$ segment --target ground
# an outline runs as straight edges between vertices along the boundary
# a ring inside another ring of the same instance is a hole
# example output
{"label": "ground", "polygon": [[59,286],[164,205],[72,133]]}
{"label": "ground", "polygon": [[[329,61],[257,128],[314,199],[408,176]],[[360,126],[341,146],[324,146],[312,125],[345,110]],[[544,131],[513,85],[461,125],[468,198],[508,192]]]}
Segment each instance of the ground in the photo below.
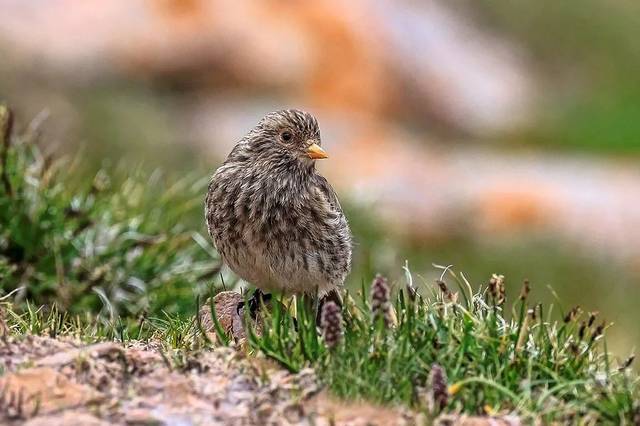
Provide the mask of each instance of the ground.
{"label": "ground", "polygon": [[[239,320],[236,305],[239,295],[224,291],[215,300],[221,326],[240,342],[234,347],[203,348],[190,351],[166,351],[161,342],[130,340],[125,344],[109,341],[87,344],[72,336],[52,337],[28,334],[19,337],[5,332],[0,345],[0,367],[4,373],[0,378],[0,423],[12,425],[23,424],[31,426],[79,424],[86,425],[189,425],[212,424],[237,425],[402,425],[425,424],[426,420],[422,415],[405,408],[383,407],[361,402],[341,402],[330,396],[312,368],[306,368],[294,374],[262,356],[247,356],[244,332],[236,326]],[[462,424],[473,425],[492,424],[505,425],[520,424],[516,417],[494,418],[440,416],[439,424]],[[211,339],[215,339],[214,324],[204,307],[200,317]]]}
{"label": "ground", "polygon": [[72,338],[55,338],[36,336],[20,338],[7,337],[0,347],[0,355],[6,374],[0,379],[2,424],[51,425],[81,424],[88,425],[137,425],[166,424],[177,425],[224,424],[261,425],[265,424],[366,425],[414,424],[418,420],[415,414],[405,410],[377,407],[359,403],[349,405],[332,400],[317,382],[314,370],[307,369],[293,375],[264,360],[245,357],[242,352],[229,348],[220,348],[188,355],[178,361],[158,351],[153,343],[133,342],[126,347],[112,342],[85,345]]}
{"label": "ground", "polygon": [[8,338],[0,350],[7,373],[0,381],[4,422],[18,424],[24,422],[29,425],[81,423],[86,424],[261,424],[269,423],[304,424],[313,419],[322,424],[328,424],[328,418],[322,411],[325,401],[312,370],[305,370],[297,374],[290,374],[267,362],[251,361],[234,349],[222,348],[187,355],[179,361],[159,352],[152,343],[135,342],[126,347],[111,342],[83,345],[70,338],[57,339],[35,336],[28,336],[22,339]]}

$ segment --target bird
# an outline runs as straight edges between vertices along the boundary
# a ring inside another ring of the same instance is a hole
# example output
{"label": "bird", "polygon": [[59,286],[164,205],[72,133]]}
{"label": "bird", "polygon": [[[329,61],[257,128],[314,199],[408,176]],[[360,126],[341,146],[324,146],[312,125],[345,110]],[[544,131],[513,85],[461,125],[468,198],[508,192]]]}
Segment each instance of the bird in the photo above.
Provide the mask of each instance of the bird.
{"label": "bird", "polygon": [[223,262],[240,278],[256,287],[251,303],[253,316],[257,305],[256,297],[270,297],[270,291],[287,295],[305,295],[322,300],[341,301],[338,293],[351,269],[352,237],[348,223],[335,191],[326,179],[316,170],[316,160],[329,158],[322,146],[318,121],[312,114],[296,109],[288,109],[269,113],[235,145],[224,162],[211,176],[205,200],[205,215],[208,232]]}

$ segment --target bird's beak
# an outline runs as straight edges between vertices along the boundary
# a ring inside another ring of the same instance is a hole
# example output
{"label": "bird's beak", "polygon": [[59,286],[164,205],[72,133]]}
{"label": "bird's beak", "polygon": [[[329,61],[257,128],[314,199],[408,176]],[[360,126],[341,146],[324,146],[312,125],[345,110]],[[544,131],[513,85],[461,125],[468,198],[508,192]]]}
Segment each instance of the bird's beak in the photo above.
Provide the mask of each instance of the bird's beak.
{"label": "bird's beak", "polygon": [[328,158],[328,155],[318,144],[314,143],[308,147],[306,152],[311,159],[323,159]]}

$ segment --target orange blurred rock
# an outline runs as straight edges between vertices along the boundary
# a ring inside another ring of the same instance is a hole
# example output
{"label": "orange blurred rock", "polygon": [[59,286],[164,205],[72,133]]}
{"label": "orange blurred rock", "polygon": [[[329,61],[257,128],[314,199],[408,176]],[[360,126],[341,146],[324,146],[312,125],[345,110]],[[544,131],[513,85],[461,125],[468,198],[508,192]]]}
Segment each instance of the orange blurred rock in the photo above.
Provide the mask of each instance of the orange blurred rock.
{"label": "orange blurred rock", "polygon": [[240,89],[236,95],[252,97],[256,92],[273,93],[275,97],[334,111],[368,117],[385,122],[390,118],[411,117],[421,126],[425,120],[440,122],[443,127],[470,132],[483,131],[509,124],[531,97],[528,69],[507,43],[487,34],[459,12],[438,1],[377,3],[362,1],[321,0],[313,2],[230,0],[113,0],[109,2],[66,0],[41,4],[12,0],[3,6],[3,18],[0,22],[0,41],[4,40],[14,56],[27,59],[23,67],[46,74],[57,69],[56,80],[65,80],[72,85],[112,76],[162,79],[217,93]]}
{"label": "orange blurred rock", "polygon": [[473,209],[474,213],[474,219],[479,230],[489,233],[498,232],[513,232],[522,229],[530,229],[534,227],[547,227],[552,223],[555,207],[559,202],[538,186],[518,185],[514,182],[512,187],[494,188],[481,195],[477,209]]}

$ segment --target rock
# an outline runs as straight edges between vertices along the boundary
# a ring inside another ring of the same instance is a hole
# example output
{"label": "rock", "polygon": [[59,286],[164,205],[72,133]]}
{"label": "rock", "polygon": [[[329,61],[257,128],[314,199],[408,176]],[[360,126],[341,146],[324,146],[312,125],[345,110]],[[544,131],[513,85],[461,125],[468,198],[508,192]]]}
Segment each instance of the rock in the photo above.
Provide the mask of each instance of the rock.
{"label": "rock", "polygon": [[[218,321],[222,327],[223,330],[228,333],[232,331],[234,318],[238,317],[238,312],[237,310],[238,304],[244,300],[242,296],[238,293],[233,291],[222,291],[214,296],[213,302]],[[200,310],[200,317],[201,323],[205,330],[215,332],[214,326],[214,322],[211,315],[211,299],[207,299]]]}
{"label": "rock", "polygon": [[[227,335],[232,336],[237,341],[246,337],[242,324],[243,322],[242,317],[239,315],[243,313],[242,307],[238,312],[238,304],[244,300],[242,296],[238,293],[233,291],[224,291],[214,295],[213,302],[214,308],[216,312],[216,316],[221,327]],[[201,308],[199,313],[201,324],[210,340],[217,342],[218,339],[211,311],[211,299],[207,299]]]}
{"label": "rock", "polygon": [[[408,416],[399,410],[360,403],[339,402],[327,396],[312,369],[305,369],[294,375],[280,368],[277,364],[258,357],[247,357],[240,351],[225,347],[186,353],[179,363],[167,364],[158,352],[162,348],[155,342],[129,342],[128,347],[106,344],[78,347],[80,342],[68,342],[64,345],[55,345],[55,339],[40,337],[7,342],[3,350],[8,355],[22,350],[27,356],[22,359],[21,372],[8,372],[0,380],[0,424],[25,422],[28,426],[59,425],[79,425],[100,426],[108,424],[127,425],[180,424],[189,425],[234,424],[259,425],[267,424],[368,425],[390,425],[417,424],[412,413]],[[233,301],[240,295],[227,294],[216,299],[221,309]],[[97,376],[107,376],[106,386]],[[50,348],[58,348],[59,353],[51,353]],[[172,361],[172,353],[165,356]]]}
{"label": "rock", "polygon": [[407,418],[399,409],[391,407],[383,407],[363,402],[353,402],[347,403],[340,401],[328,396],[326,393],[322,393],[308,403],[307,402],[308,410],[314,412],[314,420],[313,424],[321,425],[368,426],[406,425],[419,424],[412,418]]}
{"label": "rock", "polygon": [[440,415],[433,424],[440,426],[518,426],[522,423],[519,418],[514,416],[509,416],[495,417],[487,416],[483,417],[479,416],[453,415]]}
{"label": "rock", "polygon": [[[213,302],[218,321],[227,335],[232,336],[236,342],[241,343],[247,336],[244,324],[244,307],[238,308],[238,303],[245,301],[242,295],[233,291],[223,291],[214,296]],[[211,315],[210,303],[211,299],[207,299],[205,303],[201,308],[199,313],[201,324],[210,340],[214,342],[218,340],[213,319]],[[261,333],[262,327],[259,314],[257,320],[252,322],[252,326],[257,334]],[[265,302],[268,309],[274,301]]]}
{"label": "rock", "polygon": [[144,375],[149,373],[155,369],[164,362],[160,354],[158,349],[154,352],[148,350],[141,347],[130,347],[125,352],[125,356],[128,373],[139,375]]}
{"label": "rock", "polygon": [[113,342],[105,342],[70,350],[54,354],[40,359],[35,362],[36,366],[45,367],[60,366],[72,363],[77,361],[77,359],[83,356],[88,356],[95,358],[106,356],[113,357],[117,357],[122,354],[123,348],[119,345]]}
{"label": "rock", "polygon": [[108,426],[110,423],[103,421],[88,413],[73,411],[65,411],[59,414],[47,416],[40,416],[32,419],[24,423],[23,426],[65,426],[70,425],[93,426]]}
{"label": "rock", "polygon": [[70,380],[62,374],[49,367],[37,367],[8,374],[0,379],[0,387],[2,394],[3,405],[7,405],[23,418],[27,418],[39,414],[54,413],[63,410],[87,405],[98,401],[102,398],[101,394],[88,386]]}
{"label": "rock", "polygon": [[9,335],[0,347],[0,366],[3,366],[5,372],[14,371],[21,365],[26,362],[74,349],[78,345],[70,339],[66,337],[61,337],[57,339],[29,335],[23,338]]}
{"label": "rock", "polygon": [[90,3],[79,0],[41,4],[13,0],[3,5],[3,18],[0,22],[0,38],[17,65],[37,63],[44,73],[72,85],[116,76],[172,79],[186,84],[228,87],[242,85],[249,90],[277,90],[297,102],[354,115],[354,111],[380,121],[387,115],[413,113],[421,123],[426,116],[453,129],[472,133],[507,127],[531,101],[534,76],[517,46],[490,32],[463,9],[441,1],[403,2],[382,2],[323,0],[312,2],[265,3],[246,0],[168,0],[152,2],[130,0]]}
{"label": "rock", "polygon": [[165,424],[154,413],[155,410],[151,408],[147,409],[141,408],[134,409],[128,410],[125,414],[124,420],[127,425],[148,425]]}

